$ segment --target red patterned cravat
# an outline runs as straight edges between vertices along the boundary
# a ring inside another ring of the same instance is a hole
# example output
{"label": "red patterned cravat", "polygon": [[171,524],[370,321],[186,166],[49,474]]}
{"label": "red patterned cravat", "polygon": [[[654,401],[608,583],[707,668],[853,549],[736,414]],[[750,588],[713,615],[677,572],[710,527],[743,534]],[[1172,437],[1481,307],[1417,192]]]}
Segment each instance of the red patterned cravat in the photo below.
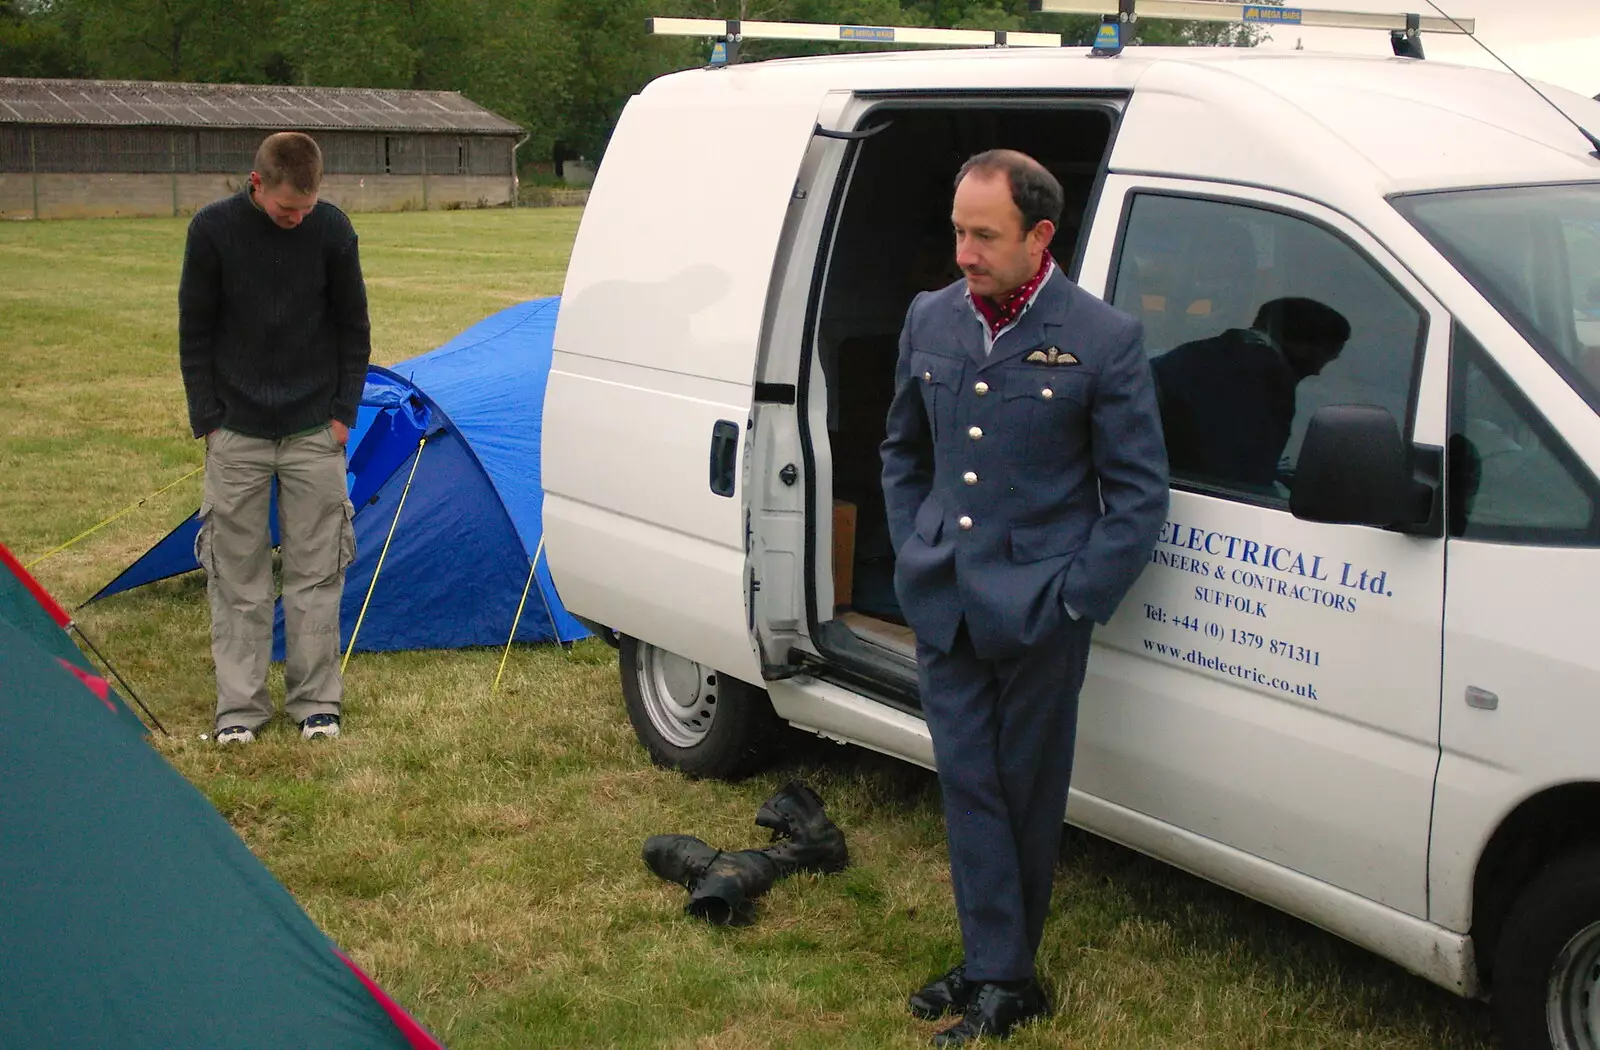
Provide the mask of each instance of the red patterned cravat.
{"label": "red patterned cravat", "polygon": [[991,338],[996,338],[1002,330],[1015,321],[1045,280],[1053,263],[1053,259],[1048,249],[1044,253],[1039,269],[1029,280],[1008,294],[999,303],[985,296],[972,296],[971,300],[988,325]]}

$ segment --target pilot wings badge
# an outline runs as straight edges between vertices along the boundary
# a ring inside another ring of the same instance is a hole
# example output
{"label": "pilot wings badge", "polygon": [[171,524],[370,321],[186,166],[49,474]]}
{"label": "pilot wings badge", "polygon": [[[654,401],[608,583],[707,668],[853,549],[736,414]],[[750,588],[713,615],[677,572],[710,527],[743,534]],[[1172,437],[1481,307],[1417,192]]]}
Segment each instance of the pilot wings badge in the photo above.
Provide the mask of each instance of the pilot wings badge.
{"label": "pilot wings badge", "polygon": [[1056,347],[1052,346],[1046,349],[1033,351],[1025,357],[1025,362],[1043,364],[1049,366],[1064,366],[1077,365],[1081,363],[1075,354],[1061,350]]}

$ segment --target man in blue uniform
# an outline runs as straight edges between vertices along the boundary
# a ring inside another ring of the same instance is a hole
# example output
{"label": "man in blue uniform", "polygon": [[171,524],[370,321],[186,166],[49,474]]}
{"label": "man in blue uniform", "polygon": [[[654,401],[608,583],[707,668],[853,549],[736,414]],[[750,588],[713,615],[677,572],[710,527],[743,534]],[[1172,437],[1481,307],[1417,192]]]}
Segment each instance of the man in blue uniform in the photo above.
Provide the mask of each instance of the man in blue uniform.
{"label": "man in blue uniform", "polygon": [[980,1036],[1005,1037],[1017,1025],[1052,1009],[1034,973],[1060,840],[1072,764],[1078,701],[1094,622],[1107,622],[1149,558],[1168,505],[1168,472],[1156,396],[1139,324],[1071,284],[1048,253],[1063,201],[1061,186],[1036,160],[1014,151],[990,151],[969,159],[957,177],[952,216],[962,281],[915,297],[904,325],[883,453],[883,478],[902,611],[916,634],[922,706],[932,736],[947,825],[952,881],[965,952],[964,962],[911,996],[911,1012],[930,1019],[952,1012],[962,1018],[934,1037],[935,1046],[959,1046]]}

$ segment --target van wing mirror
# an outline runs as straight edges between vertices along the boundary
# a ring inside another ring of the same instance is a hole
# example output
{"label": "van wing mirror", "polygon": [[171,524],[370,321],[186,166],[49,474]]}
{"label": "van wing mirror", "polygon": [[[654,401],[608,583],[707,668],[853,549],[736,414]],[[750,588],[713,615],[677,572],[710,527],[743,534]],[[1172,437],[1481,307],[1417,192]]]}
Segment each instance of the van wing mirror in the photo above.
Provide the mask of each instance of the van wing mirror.
{"label": "van wing mirror", "polygon": [[1358,524],[1386,527],[1408,523],[1413,515],[1414,500],[1410,455],[1393,415],[1382,407],[1359,405],[1336,405],[1318,409],[1310,420],[1299,455],[1290,497],[1290,509],[1295,517],[1318,522]]}

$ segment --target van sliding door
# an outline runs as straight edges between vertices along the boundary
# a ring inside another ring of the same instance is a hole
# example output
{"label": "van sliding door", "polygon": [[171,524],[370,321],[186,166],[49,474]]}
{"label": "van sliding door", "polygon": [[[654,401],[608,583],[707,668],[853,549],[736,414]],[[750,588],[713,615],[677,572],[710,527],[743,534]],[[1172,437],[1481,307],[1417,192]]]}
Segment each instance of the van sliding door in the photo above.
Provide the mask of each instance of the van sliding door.
{"label": "van sliding door", "polygon": [[598,173],[572,255],[561,304],[543,421],[544,525],[550,567],[565,603],[575,613],[746,681],[761,682],[747,611],[745,474],[757,365],[768,292],[786,212],[822,100],[814,90],[751,83],[761,70],[725,69],[657,81],[627,105]]}

